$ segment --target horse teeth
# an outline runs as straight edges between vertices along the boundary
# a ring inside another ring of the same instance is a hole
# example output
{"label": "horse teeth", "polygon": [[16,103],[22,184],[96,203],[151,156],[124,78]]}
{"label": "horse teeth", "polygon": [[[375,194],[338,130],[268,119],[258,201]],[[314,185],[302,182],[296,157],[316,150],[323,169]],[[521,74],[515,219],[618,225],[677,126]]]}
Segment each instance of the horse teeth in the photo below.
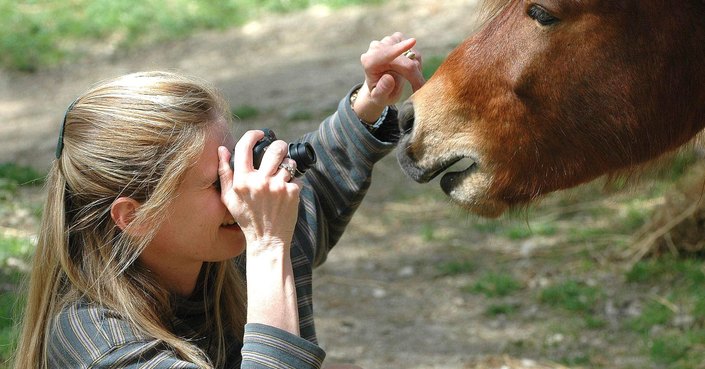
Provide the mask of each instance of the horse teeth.
{"label": "horse teeth", "polygon": [[472,159],[468,157],[465,157],[460,160],[452,165],[449,169],[449,171],[464,171],[468,169],[476,164],[475,160]]}
{"label": "horse teeth", "polygon": [[226,221],[221,224],[223,226],[228,226],[236,224],[236,221],[233,219]]}

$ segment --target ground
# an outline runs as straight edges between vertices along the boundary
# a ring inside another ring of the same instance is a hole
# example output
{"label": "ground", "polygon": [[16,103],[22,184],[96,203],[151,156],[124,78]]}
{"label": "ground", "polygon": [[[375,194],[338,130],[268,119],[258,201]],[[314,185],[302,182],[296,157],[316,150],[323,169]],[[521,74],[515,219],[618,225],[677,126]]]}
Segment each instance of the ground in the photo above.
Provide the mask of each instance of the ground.
{"label": "ground", "polygon": [[[564,368],[554,362],[613,368],[652,367],[640,348],[639,337],[619,329],[619,321],[637,314],[642,300],[637,291],[625,292],[621,263],[612,263],[604,245],[627,236],[614,234],[612,239],[563,246],[555,231],[517,239],[490,230],[502,226],[466,214],[445,200],[436,182],[421,187],[403,176],[392,155],[378,165],[370,194],[326,263],[315,272],[315,316],[320,341],[332,362],[352,362],[367,368]],[[251,106],[260,112],[259,116],[239,122],[235,135],[249,128],[270,127],[286,140],[314,128],[322,117],[330,113],[352,85],[362,80],[359,56],[372,40],[397,31],[416,37],[424,56],[443,56],[476,27],[477,1],[443,0],[392,1],[380,7],[356,7],[333,11],[318,7],[300,13],[266,18],[236,29],[200,33],[188,39],[126,52],[115,52],[110,45],[97,45],[91,53],[73,63],[33,74],[4,73],[0,75],[0,162],[12,161],[46,170],[52,159],[59,125],[65,108],[80,93],[100,79],[140,70],[169,69],[204,77],[221,89],[234,107]],[[560,310],[545,307],[535,300],[536,290],[567,275],[579,277],[589,286],[601,286],[604,295],[593,311],[606,321],[601,329],[585,329],[582,322]],[[588,204],[564,197],[547,201],[552,210],[534,213],[518,224],[549,224],[560,229],[589,221],[592,227],[601,221],[594,210],[619,202],[619,198],[597,198]],[[467,288],[490,272],[510,274],[523,287],[505,296],[467,292]],[[32,234],[37,224],[24,209],[1,218],[0,230]],[[27,193],[26,203],[38,202],[42,194]],[[487,314],[492,307],[511,309],[511,313]]]}

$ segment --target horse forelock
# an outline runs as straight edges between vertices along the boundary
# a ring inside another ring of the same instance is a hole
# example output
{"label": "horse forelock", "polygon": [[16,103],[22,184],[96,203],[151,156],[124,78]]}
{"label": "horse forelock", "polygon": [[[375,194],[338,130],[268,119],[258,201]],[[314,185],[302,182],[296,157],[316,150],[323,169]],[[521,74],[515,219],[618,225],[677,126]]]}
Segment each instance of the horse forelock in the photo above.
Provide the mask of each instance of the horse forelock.
{"label": "horse forelock", "polygon": [[480,5],[481,18],[485,21],[491,20],[493,18],[504,8],[513,0],[483,0]]}

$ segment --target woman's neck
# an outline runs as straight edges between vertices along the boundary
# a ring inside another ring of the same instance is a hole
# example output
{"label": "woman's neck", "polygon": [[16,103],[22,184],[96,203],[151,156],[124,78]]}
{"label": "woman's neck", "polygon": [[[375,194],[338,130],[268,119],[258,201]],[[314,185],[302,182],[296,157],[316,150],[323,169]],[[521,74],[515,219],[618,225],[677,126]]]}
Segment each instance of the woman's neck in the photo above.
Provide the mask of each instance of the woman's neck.
{"label": "woman's neck", "polygon": [[[139,257],[139,261],[156,276],[157,280],[168,290],[173,293],[182,297],[188,298],[192,295],[196,287],[203,264],[203,262],[191,263],[178,262],[164,263],[163,259],[159,259],[159,255],[151,255],[144,253]],[[154,258],[157,258],[158,262],[155,262]]]}

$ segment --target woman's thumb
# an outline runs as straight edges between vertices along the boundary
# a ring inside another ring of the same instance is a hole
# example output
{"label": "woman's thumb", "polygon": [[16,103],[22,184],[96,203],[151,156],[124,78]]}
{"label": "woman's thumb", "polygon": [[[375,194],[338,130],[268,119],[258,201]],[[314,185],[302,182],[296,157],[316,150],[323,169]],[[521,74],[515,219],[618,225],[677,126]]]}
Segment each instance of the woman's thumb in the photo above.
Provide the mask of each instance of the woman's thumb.
{"label": "woman's thumb", "polygon": [[384,74],[378,81],[375,87],[371,92],[371,98],[374,100],[385,100],[389,98],[389,96],[393,94],[396,84],[394,77],[389,74]]}

